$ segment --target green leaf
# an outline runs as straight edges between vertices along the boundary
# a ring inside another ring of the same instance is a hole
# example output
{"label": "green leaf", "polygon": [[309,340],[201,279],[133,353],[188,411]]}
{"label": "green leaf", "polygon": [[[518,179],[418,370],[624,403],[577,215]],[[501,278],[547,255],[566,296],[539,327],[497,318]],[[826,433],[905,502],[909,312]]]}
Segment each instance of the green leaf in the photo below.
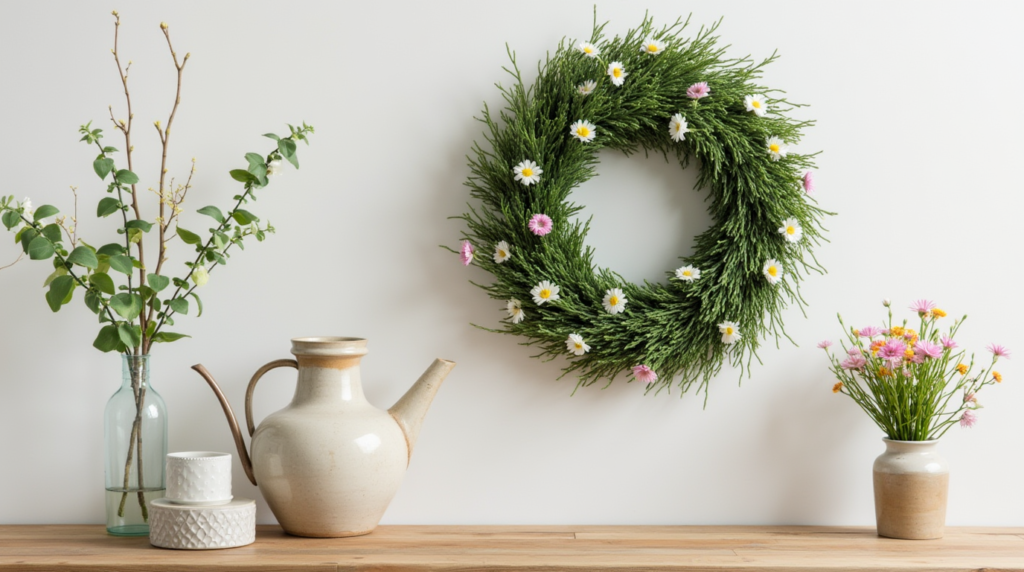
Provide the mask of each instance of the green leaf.
{"label": "green leaf", "polygon": [[264,157],[258,154],[249,152],[251,153],[246,153],[245,157],[249,164],[248,172],[255,174],[254,169],[261,167],[265,168],[265,161]]}
{"label": "green leaf", "polygon": [[36,236],[29,244],[27,249],[30,259],[37,260],[42,260],[50,258],[54,253],[54,248],[50,241],[46,237],[40,236]]}
{"label": "green leaf", "polygon": [[99,291],[109,295],[114,295],[116,291],[114,283],[112,279],[108,274],[102,273],[94,273],[89,276],[88,282]]}
{"label": "green leaf", "polygon": [[227,235],[222,232],[216,232],[213,236],[215,246],[219,249],[223,249],[229,244],[229,239]]}
{"label": "green leaf", "polygon": [[52,281],[58,277],[67,275],[68,273],[67,269],[63,266],[58,266],[47,278],[44,282],[43,287],[48,287]]}
{"label": "green leaf", "polygon": [[156,292],[154,289],[147,285],[143,285],[138,288],[139,294],[144,302],[155,296]]}
{"label": "green leaf", "polygon": [[69,301],[69,296],[75,286],[75,280],[70,276],[60,276],[51,282],[49,290],[46,295],[46,300],[53,312],[58,312],[62,305]]}
{"label": "green leaf", "polygon": [[175,298],[167,301],[167,305],[175,312],[181,314],[187,315],[189,307],[188,301],[183,298]]}
{"label": "green leaf", "polygon": [[133,320],[139,315],[143,307],[143,302],[142,297],[137,294],[130,294],[126,292],[122,292],[111,297],[110,301],[110,305],[119,315],[128,320]]}
{"label": "green leaf", "polygon": [[152,301],[151,304],[153,310],[158,312],[161,310],[162,304],[160,300],[160,299],[155,297]]}
{"label": "green leaf", "polygon": [[108,153],[114,153],[118,152],[118,149],[114,147],[110,146],[106,146],[102,149],[103,153],[104,153],[110,154]]}
{"label": "green leaf", "polygon": [[137,228],[128,228],[127,231],[129,242],[133,244],[138,243],[142,240],[143,236],[143,231]]}
{"label": "green leaf", "polygon": [[281,139],[278,143],[278,147],[280,154],[291,163],[298,170],[299,165],[296,154],[296,143],[290,139]]}
{"label": "green leaf", "polygon": [[62,241],[62,236],[60,227],[56,224],[49,224],[42,229],[41,234],[47,238],[54,243],[58,243]]}
{"label": "green leaf", "polygon": [[117,333],[121,342],[126,346],[133,348],[141,345],[141,327],[126,323],[122,323],[117,328]]}
{"label": "green leaf", "polygon": [[117,182],[126,185],[131,185],[135,184],[139,182],[139,178],[136,174],[131,171],[126,169],[123,169],[116,172],[115,178]]}
{"label": "green leaf", "polygon": [[125,224],[126,228],[133,229],[138,229],[144,232],[148,232],[152,229],[152,224],[146,221],[142,220],[130,220]]}
{"label": "green leaf", "polygon": [[249,172],[249,171],[241,169],[230,170],[230,176],[237,181],[244,183],[254,182],[258,179]]}
{"label": "green leaf", "polygon": [[189,294],[195,299],[197,306],[197,313],[196,317],[201,317],[203,310],[203,305],[201,300],[198,295],[194,293]]}
{"label": "green leaf", "polygon": [[5,227],[9,230],[16,226],[21,220],[21,218],[18,212],[13,210],[8,210],[3,213],[2,217],[2,221]]}
{"label": "green leaf", "polygon": [[47,217],[55,215],[59,213],[59,209],[54,206],[50,205],[42,205],[35,211],[34,218],[37,222]]}
{"label": "green leaf", "polygon": [[117,327],[113,325],[108,325],[101,328],[93,344],[94,347],[105,353],[116,349],[120,340]]}
{"label": "green leaf", "polygon": [[124,251],[124,246],[116,243],[113,243],[102,246],[97,251],[97,255],[103,255],[112,256],[122,254]]}
{"label": "green leaf", "polygon": [[115,270],[130,276],[132,274],[134,266],[130,257],[123,255],[115,255],[110,257],[109,262],[111,268]]}
{"label": "green leaf", "polygon": [[222,223],[225,221],[225,217],[218,207],[210,205],[212,206],[207,206],[200,209],[197,212],[211,217],[217,221],[217,222]]}
{"label": "green leaf", "polygon": [[33,228],[29,227],[24,227],[16,236],[16,241],[20,240],[24,252],[28,253],[29,244],[40,234]]}
{"label": "green leaf", "polygon": [[268,134],[263,134],[264,137],[267,137],[272,139],[276,141],[280,141],[281,139],[280,137],[275,134],[271,133],[266,133]]}
{"label": "green leaf", "polygon": [[196,245],[202,242],[200,236],[185,229],[179,226],[177,229],[177,233],[180,238],[187,244]]}
{"label": "green leaf", "polygon": [[70,253],[67,258],[67,262],[85,267],[91,269],[96,269],[99,263],[96,255],[91,248],[84,246],[79,246]]}
{"label": "green leaf", "polygon": [[85,293],[84,300],[86,305],[94,314],[98,314],[101,310],[102,306],[102,298],[94,291],[90,290]]}
{"label": "green leaf", "polygon": [[161,343],[167,343],[175,341],[184,338],[189,338],[192,337],[184,334],[170,332],[159,332],[154,335],[151,339],[152,342]]}
{"label": "green leaf", "polygon": [[232,218],[241,225],[248,225],[253,223],[259,221],[259,218],[247,211],[242,209],[237,209],[232,212]]}
{"label": "green leaf", "polygon": [[147,280],[149,284],[155,292],[159,292],[165,289],[169,285],[170,281],[168,277],[152,273],[147,275]]}
{"label": "green leaf", "polygon": [[105,197],[99,201],[97,209],[97,217],[105,217],[117,212],[121,209],[121,204],[119,200],[113,197]]}
{"label": "green leaf", "polygon": [[[107,176],[114,167],[114,161],[109,158],[98,158],[93,163],[94,170],[101,180]],[[103,152],[107,152],[105,148]]]}

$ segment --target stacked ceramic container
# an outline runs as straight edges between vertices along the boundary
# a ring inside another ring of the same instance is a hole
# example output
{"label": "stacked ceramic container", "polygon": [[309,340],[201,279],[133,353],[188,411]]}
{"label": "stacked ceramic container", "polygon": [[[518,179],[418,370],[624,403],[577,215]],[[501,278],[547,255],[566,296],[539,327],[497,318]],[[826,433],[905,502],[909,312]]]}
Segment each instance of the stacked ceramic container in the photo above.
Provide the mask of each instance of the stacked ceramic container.
{"label": "stacked ceramic container", "polygon": [[233,498],[231,488],[231,455],[226,453],[206,452],[169,453],[166,464],[167,486],[165,498],[150,502],[150,543],[156,547],[182,549],[213,549],[243,546],[255,542],[255,502],[249,499]]}

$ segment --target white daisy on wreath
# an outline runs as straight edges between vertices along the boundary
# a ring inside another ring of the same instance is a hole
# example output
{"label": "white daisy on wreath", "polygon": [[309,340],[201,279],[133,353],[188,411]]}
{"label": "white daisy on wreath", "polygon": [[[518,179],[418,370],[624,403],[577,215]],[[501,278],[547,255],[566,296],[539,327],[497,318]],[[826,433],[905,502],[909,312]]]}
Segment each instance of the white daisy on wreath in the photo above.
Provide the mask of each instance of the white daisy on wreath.
{"label": "white daisy on wreath", "polygon": [[783,221],[783,226],[778,229],[778,232],[783,235],[786,240],[790,242],[798,242],[802,237],[802,229],[796,218],[790,218]]}
{"label": "white daisy on wreath", "polygon": [[774,285],[781,281],[784,273],[783,265],[774,259],[769,259],[765,264],[763,268],[763,272],[769,283]]}
{"label": "white daisy on wreath", "polygon": [[730,321],[726,321],[718,325],[720,332],[722,335],[722,342],[726,344],[733,344],[742,337],[739,331],[739,329],[736,323]]}
{"label": "white daisy on wreath", "polygon": [[776,136],[771,136],[766,139],[767,150],[770,156],[773,161],[778,161],[786,156],[789,150],[785,146],[783,140]]}
{"label": "white daisy on wreath", "polygon": [[605,310],[611,314],[618,314],[623,311],[628,300],[621,289],[617,288],[613,288],[606,291],[602,304]]}
{"label": "white daisy on wreath", "polygon": [[513,298],[507,302],[507,310],[513,324],[517,324],[523,321],[525,317],[525,313],[521,306],[521,302],[517,299]]}
{"label": "white daisy on wreath", "polygon": [[665,43],[660,41],[650,38],[645,40],[641,46],[641,52],[651,55],[657,55],[664,51],[665,47]]}
{"label": "white daisy on wreath", "polygon": [[621,62],[616,61],[609,64],[607,71],[613,85],[618,86],[623,85],[625,78],[628,74],[625,70]]}
{"label": "white daisy on wreath", "polygon": [[744,99],[744,103],[746,111],[755,113],[759,117],[763,117],[769,109],[765,99],[765,96],[760,94],[756,94],[754,95],[747,95]]}
{"label": "white daisy on wreath", "polygon": [[585,354],[590,350],[590,346],[586,344],[583,337],[575,333],[571,333],[566,340],[566,344],[568,351],[578,356]]}
{"label": "white daisy on wreath", "polygon": [[701,274],[700,269],[688,264],[687,266],[676,269],[675,274],[678,279],[688,282],[692,282],[700,278]]}
{"label": "white daisy on wreath", "polygon": [[503,240],[496,245],[493,257],[494,262],[500,264],[508,260],[511,257],[509,244]]}
{"label": "white daisy on wreath", "polygon": [[570,131],[572,135],[583,143],[587,143],[593,140],[596,136],[596,126],[586,120],[578,120],[571,125]]}
{"label": "white daisy on wreath", "polygon": [[525,160],[516,165],[512,170],[515,175],[515,180],[522,182],[523,185],[528,186],[539,182],[543,171],[533,160]]}
{"label": "white daisy on wreath", "polygon": [[586,96],[592,93],[596,88],[597,83],[593,80],[586,80],[577,86],[577,90],[581,95]]}
{"label": "white daisy on wreath", "polygon": [[594,45],[590,43],[584,42],[580,42],[577,47],[581,52],[588,57],[592,58],[596,58],[600,53],[598,48]]}
{"label": "white daisy on wreath", "polygon": [[687,120],[679,113],[675,113],[670,120],[669,125],[669,134],[673,141],[678,142],[685,140],[685,134],[689,132]]}
{"label": "white daisy on wreath", "polygon": [[547,302],[552,302],[560,299],[559,292],[559,287],[549,281],[545,280],[539,283],[530,292],[533,298],[534,303],[541,305]]}

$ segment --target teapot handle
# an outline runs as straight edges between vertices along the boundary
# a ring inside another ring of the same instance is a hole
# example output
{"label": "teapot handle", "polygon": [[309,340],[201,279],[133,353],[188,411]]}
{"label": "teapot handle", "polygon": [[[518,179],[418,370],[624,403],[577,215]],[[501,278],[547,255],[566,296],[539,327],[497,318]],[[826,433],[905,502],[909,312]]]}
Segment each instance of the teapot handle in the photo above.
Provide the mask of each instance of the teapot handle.
{"label": "teapot handle", "polygon": [[245,400],[245,411],[247,426],[250,437],[254,434],[255,428],[253,421],[252,408],[252,400],[256,384],[263,375],[273,369],[281,367],[292,367],[298,370],[298,364],[296,360],[292,359],[281,359],[270,362],[259,369],[254,375],[248,385]]}

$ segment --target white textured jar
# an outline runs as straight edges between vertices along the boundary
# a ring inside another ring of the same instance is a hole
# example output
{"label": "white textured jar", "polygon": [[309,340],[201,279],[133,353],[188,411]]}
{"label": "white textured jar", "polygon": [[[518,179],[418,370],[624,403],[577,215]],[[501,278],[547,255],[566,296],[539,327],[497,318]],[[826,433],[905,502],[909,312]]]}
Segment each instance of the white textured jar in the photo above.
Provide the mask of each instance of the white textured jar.
{"label": "white textured jar", "polygon": [[938,440],[924,441],[896,441],[885,438],[886,451],[875,460],[873,469],[876,521],[878,534],[885,537],[903,539],[937,539],[943,536],[947,503],[949,471],[947,461],[936,452]]}

